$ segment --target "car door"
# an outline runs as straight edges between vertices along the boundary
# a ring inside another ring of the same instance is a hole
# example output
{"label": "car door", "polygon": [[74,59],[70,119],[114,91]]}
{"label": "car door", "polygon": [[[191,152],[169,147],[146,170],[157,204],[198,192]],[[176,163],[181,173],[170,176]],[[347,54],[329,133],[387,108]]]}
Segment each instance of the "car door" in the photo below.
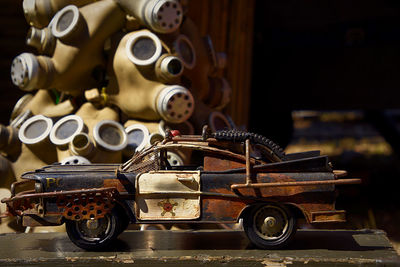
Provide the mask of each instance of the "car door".
{"label": "car door", "polygon": [[166,171],[162,170],[145,173],[138,175],[136,183],[137,187],[136,194],[136,215],[139,220],[191,220],[200,218],[200,171],[184,171],[170,170]]}

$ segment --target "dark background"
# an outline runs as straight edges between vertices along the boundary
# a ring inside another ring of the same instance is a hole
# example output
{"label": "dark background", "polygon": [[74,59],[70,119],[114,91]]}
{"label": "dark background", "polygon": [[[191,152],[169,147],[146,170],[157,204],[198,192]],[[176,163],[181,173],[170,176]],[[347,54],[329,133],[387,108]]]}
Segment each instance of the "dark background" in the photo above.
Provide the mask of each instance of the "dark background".
{"label": "dark background", "polygon": [[[400,70],[400,1],[390,0],[337,0],[333,1],[303,0],[257,0],[255,11],[252,88],[250,126],[254,131],[268,133],[276,140],[283,144],[287,144],[291,130],[290,111],[298,109],[330,110],[335,109],[357,109],[378,111],[390,108],[399,108]],[[258,119],[262,116],[269,123],[260,124]]]}
{"label": "dark background", "polygon": [[22,1],[10,0],[1,0],[0,17],[0,123],[7,125],[9,124],[9,119],[12,109],[19,97],[25,93],[12,84],[10,76],[10,68],[13,58],[21,53],[32,50],[25,44],[25,38],[27,34],[29,27],[25,20],[22,7]]}
{"label": "dark background", "polygon": [[[348,170],[350,177],[359,177],[364,182],[361,186],[339,187],[340,194],[337,200],[337,208],[347,209],[349,228],[375,228],[384,229],[395,246],[400,252],[400,203],[398,182],[400,178],[400,116],[398,111],[400,104],[400,1],[388,0],[337,0],[333,1],[303,0],[256,0],[255,8],[252,86],[249,127],[252,131],[264,134],[284,146],[289,145],[289,149],[323,148],[330,144],[333,153],[329,155],[335,168]],[[297,118],[291,114],[293,110],[318,110],[319,112],[309,117]],[[374,148],[387,146],[391,152],[382,152]],[[340,146],[347,143],[346,149]],[[365,153],[369,150],[375,152]]]}

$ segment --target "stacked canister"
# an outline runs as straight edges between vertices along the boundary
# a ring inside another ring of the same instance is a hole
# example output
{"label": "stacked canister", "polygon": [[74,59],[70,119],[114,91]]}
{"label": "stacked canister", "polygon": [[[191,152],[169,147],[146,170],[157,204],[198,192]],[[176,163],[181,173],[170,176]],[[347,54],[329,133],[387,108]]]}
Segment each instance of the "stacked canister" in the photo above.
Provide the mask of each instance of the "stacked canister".
{"label": "stacked canister", "polygon": [[[31,25],[26,42],[37,50],[37,54],[22,53],[13,60],[11,68],[11,81],[27,93],[16,104],[11,116],[9,126],[0,125],[0,187],[9,188],[11,182],[18,180],[21,174],[56,162],[63,164],[118,163],[130,158],[134,153],[163,139],[167,129],[177,129],[183,134],[200,133],[203,125],[207,124],[214,130],[234,127],[231,119],[222,112],[229,101],[231,88],[221,74],[226,65],[225,53],[216,53],[210,38],[201,36],[194,23],[186,15],[188,1],[168,0],[23,0],[23,8],[27,22]],[[190,156],[178,151],[170,151],[169,160],[172,165],[181,165],[190,161]]]}

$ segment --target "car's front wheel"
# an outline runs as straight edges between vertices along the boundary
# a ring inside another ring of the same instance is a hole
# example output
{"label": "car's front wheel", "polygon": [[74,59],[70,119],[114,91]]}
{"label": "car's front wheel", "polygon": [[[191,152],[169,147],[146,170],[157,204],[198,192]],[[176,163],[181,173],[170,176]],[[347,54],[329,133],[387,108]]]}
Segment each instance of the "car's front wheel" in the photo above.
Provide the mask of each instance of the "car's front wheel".
{"label": "car's front wheel", "polygon": [[113,212],[107,214],[102,218],[76,221],[70,220],[66,221],[66,230],[69,237],[72,242],[79,247],[88,250],[100,250],[105,248],[113,241],[114,241],[121,232],[122,223],[122,219],[119,213],[115,210],[111,211]]}
{"label": "car's front wheel", "polygon": [[296,219],[286,207],[274,204],[263,204],[254,206],[250,211],[246,213],[243,219],[243,226],[246,234],[251,242],[258,247],[264,249],[276,249],[281,248],[289,243],[295,234],[296,232]]}

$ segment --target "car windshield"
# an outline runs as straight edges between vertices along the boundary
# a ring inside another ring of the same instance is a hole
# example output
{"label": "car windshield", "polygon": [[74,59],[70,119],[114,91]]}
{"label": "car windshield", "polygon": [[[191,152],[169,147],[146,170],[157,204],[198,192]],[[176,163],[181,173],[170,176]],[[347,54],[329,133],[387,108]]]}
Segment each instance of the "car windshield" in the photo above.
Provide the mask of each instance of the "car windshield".
{"label": "car windshield", "polygon": [[137,172],[135,173],[144,172],[155,171],[160,169],[160,151],[159,147],[155,146],[152,146],[139,152],[134,154],[132,158],[120,166],[120,170],[122,171],[131,172]]}

